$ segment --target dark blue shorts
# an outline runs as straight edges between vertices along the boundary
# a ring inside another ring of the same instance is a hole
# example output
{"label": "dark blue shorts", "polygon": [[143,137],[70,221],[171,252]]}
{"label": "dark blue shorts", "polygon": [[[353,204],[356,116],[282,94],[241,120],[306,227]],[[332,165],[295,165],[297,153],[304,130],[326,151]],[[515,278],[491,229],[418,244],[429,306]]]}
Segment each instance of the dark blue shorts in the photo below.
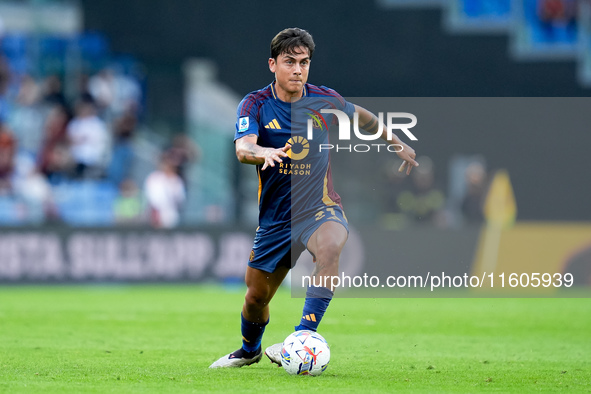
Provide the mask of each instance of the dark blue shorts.
{"label": "dark blue shorts", "polygon": [[284,266],[290,268],[294,266],[297,259],[305,249],[309,239],[316,230],[324,223],[330,221],[335,221],[342,224],[349,232],[347,219],[339,205],[322,208],[314,214],[298,220],[292,220],[292,222],[284,227],[275,227],[270,229],[258,228],[256,232],[253,248],[250,255],[248,266],[270,273],[274,272],[278,266]]}

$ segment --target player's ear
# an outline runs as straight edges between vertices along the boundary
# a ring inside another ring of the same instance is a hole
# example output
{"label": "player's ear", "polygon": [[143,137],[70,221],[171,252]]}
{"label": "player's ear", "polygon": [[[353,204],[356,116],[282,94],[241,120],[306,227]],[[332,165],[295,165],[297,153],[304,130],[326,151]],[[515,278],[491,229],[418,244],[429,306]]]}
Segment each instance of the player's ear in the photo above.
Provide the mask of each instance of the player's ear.
{"label": "player's ear", "polygon": [[276,69],[276,62],[274,58],[269,58],[268,62],[270,71],[273,73],[275,73]]}

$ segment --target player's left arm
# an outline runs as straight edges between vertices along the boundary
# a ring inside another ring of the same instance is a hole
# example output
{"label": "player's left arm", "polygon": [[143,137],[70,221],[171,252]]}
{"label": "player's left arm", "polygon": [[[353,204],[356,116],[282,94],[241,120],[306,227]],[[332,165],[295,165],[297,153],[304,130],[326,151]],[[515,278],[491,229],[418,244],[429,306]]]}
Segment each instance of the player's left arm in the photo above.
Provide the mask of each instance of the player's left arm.
{"label": "player's left arm", "polygon": [[[413,167],[418,167],[419,163],[415,160],[416,156],[414,149],[404,142],[397,136],[393,132],[391,135],[392,139],[388,139],[388,135],[386,126],[382,124],[382,131],[381,138],[391,144],[401,145],[402,149],[396,152],[399,157],[403,160],[403,162],[399,169],[400,172],[406,168],[407,175],[409,175]],[[359,117],[359,126],[369,133],[375,135],[378,131],[380,126],[378,117],[366,109],[357,105],[354,105],[355,109]]]}

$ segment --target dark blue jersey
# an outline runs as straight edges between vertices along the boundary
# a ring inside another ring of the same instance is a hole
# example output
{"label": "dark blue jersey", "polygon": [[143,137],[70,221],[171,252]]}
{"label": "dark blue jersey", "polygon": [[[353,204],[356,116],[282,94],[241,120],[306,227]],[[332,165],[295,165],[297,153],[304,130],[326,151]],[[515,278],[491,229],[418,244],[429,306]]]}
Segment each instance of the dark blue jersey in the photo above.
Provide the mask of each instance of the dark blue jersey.
{"label": "dark blue jersey", "polygon": [[[314,213],[328,206],[340,205],[340,198],[333,188],[330,166],[329,149],[321,150],[319,145],[328,143],[328,127],[337,121],[329,114],[321,114],[321,108],[339,109],[352,118],[354,111],[354,106],[342,98],[336,91],[323,86],[319,87],[309,84],[305,84],[302,98],[293,103],[287,103],[277,98],[273,82],[263,89],[249,93],[238,106],[235,140],[251,134],[258,136],[257,144],[263,147],[282,148],[288,143],[292,145],[292,149],[288,152],[290,158],[284,158],[282,163],[275,163],[275,167],[268,167],[262,172],[262,165],[256,165],[259,182],[259,226],[264,229],[289,226],[292,219],[297,220]],[[308,138],[307,120],[312,118],[314,127],[313,138]]]}

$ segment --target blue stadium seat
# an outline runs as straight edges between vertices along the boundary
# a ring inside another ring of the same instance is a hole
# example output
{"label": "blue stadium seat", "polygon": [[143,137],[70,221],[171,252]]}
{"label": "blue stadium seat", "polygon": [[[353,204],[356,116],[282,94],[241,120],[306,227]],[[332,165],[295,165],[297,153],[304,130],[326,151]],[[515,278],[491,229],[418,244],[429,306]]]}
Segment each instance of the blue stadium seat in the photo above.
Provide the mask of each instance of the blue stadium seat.
{"label": "blue stadium seat", "polygon": [[10,69],[14,74],[21,75],[26,73],[31,70],[30,69],[30,64],[27,58],[25,57],[22,57],[18,58],[8,58],[8,62]]}
{"label": "blue stadium seat", "polygon": [[23,34],[15,33],[5,35],[1,42],[2,51],[6,57],[11,70],[14,74],[21,75],[29,71],[28,48],[30,41],[29,37]]}
{"label": "blue stadium seat", "polygon": [[106,66],[109,58],[109,44],[106,38],[103,34],[95,32],[86,32],[77,37],[77,45],[80,51],[83,60],[87,68],[94,72],[95,72]]}
{"label": "blue stadium seat", "polygon": [[39,40],[39,59],[38,66],[39,70],[42,75],[54,74],[58,74],[64,71],[69,42],[71,40],[57,36],[46,35],[41,37]]}
{"label": "blue stadium seat", "polygon": [[5,55],[9,58],[16,58],[21,57],[26,55],[27,51],[27,47],[29,39],[26,35],[18,33],[11,33],[5,35],[2,39],[2,49]]}
{"label": "blue stadium seat", "polygon": [[45,36],[40,39],[39,43],[39,47],[43,56],[55,56],[64,57],[66,54],[69,40],[65,38],[56,36]]}
{"label": "blue stadium seat", "polygon": [[78,43],[83,53],[90,56],[104,56],[108,55],[109,51],[109,45],[106,38],[103,34],[96,32],[86,32],[81,34],[78,38]]}
{"label": "blue stadium seat", "polygon": [[463,6],[462,4],[463,11],[469,18],[477,18],[481,17],[488,18],[503,16],[509,16],[511,9],[511,0],[463,0]]}
{"label": "blue stadium seat", "polygon": [[6,196],[0,196],[0,225],[17,225],[22,224],[18,214],[19,210],[18,208],[18,204],[13,198]]}
{"label": "blue stadium seat", "polygon": [[79,226],[105,226],[112,225],[114,221],[113,205],[118,193],[117,188],[109,182],[103,181],[95,181],[88,180],[84,181],[76,181],[56,186],[55,191],[55,198],[57,207],[63,220],[69,224]]}

